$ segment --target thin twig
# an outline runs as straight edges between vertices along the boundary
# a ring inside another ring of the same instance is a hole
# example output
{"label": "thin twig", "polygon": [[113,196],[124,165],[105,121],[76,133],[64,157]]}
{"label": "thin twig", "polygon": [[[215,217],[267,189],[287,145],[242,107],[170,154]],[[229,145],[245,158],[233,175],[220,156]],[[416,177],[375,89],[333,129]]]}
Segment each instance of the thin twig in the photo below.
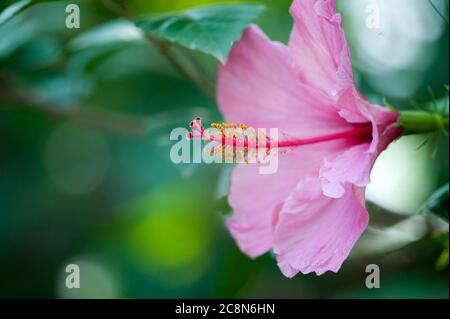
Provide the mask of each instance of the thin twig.
{"label": "thin twig", "polygon": [[164,56],[175,69],[175,70],[191,80],[194,83],[206,94],[209,96],[214,97],[215,95],[214,89],[207,80],[204,80],[201,75],[197,74],[179,60],[175,53],[171,50],[171,46],[168,42],[162,41],[146,33],[146,37],[153,45],[157,49],[160,54]]}
{"label": "thin twig", "polygon": [[448,24],[449,24],[449,22],[447,18],[444,14],[442,14],[436,6],[432,1],[433,0],[428,0],[429,3],[432,7],[444,21]]}
{"label": "thin twig", "polygon": [[121,2],[117,2],[110,0],[101,0],[100,2],[104,7],[112,12],[117,15],[127,17],[127,18],[131,17],[130,13],[129,12],[126,8],[125,4]]}
{"label": "thin twig", "polygon": [[[187,66],[180,61],[176,55],[171,49],[170,43],[158,39],[154,37],[148,33],[144,33],[146,34],[146,38],[158,51],[161,55],[165,57],[175,70],[189,79],[193,82],[206,94],[211,97],[215,97],[215,89],[211,85],[207,79],[203,79],[201,74],[194,72]],[[102,0],[101,2],[106,8],[119,15],[132,21],[132,14],[125,4],[125,1],[118,0],[117,2],[110,0]]]}

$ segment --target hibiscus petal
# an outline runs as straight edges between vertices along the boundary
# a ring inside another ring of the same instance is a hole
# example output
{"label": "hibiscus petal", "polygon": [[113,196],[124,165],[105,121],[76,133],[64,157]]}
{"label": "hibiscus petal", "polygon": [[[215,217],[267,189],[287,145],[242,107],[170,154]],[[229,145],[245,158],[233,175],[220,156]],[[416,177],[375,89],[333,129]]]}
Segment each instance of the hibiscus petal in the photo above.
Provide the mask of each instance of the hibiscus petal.
{"label": "hibiscus petal", "polygon": [[225,118],[228,122],[243,123],[256,128],[280,128],[285,133],[299,138],[317,136],[342,131],[350,127],[348,123],[339,115],[332,98],[328,96],[319,90],[306,85],[298,81],[294,70],[289,62],[289,50],[283,44],[270,41],[257,26],[251,26],[232,50],[226,64],[219,67],[217,96],[220,109]]}
{"label": "hibiscus petal", "polygon": [[334,0],[304,0],[294,2],[291,11],[296,21],[289,48],[277,42],[271,42],[257,26],[251,26],[232,50],[226,64],[219,67],[217,93],[220,110],[228,122],[243,123],[256,128],[279,128],[283,136],[300,138],[315,137],[354,129],[354,123],[372,123],[373,137],[372,142],[355,139],[343,139],[291,149],[285,154],[280,156],[278,173],[271,175],[259,175],[259,165],[239,165],[232,173],[229,201],[234,211],[233,217],[228,220],[228,228],[243,252],[252,257],[256,257],[274,248],[283,273],[291,277],[300,271],[305,273],[313,271],[320,274],[328,270],[337,271],[353,245],[367,225],[368,216],[364,208],[364,186],[368,183],[370,170],[378,154],[400,133],[394,123],[397,115],[372,105],[361,96],[354,84],[349,50],[342,30],[340,15],[336,14]]}
{"label": "hibiscus petal", "polygon": [[363,189],[346,186],[345,195],[339,199],[326,198],[322,193],[320,183],[317,178],[308,178],[300,182],[283,206],[274,226],[274,251],[277,257],[278,265],[285,276],[292,277],[299,272],[305,273],[315,272],[320,275],[327,271],[337,272],[349,254],[353,246],[367,226],[368,222],[368,215],[363,203],[364,198]]}
{"label": "hibiscus petal", "polygon": [[[370,182],[370,173],[377,158],[381,152],[385,150],[388,145],[394,140],[399,137],[401,133],[401,129],[394,124],[386,128],[382,135],[377,137],[377,142],[373,151],[374,142],[357,145],[350,148],[343,153],[337,156],[332,160],[326,160],[320,171],[320,177],[324,195],[333,198],[340,198],[344,195],[346,184],[349,183],[358,187],[366,187]],[[378,135],[378,132],[374,133]]]}
{"label": "hibiscus petal", "polygon": [[353,75],[350,54],[341,23],[341,15],[336,13],[336,6],[334,0],[295,0],[290,11],[295,23],[289,42],[289,47],[292,53],[293,59],[293,64],[297,67],[299,75],[302,81],[320,89],[329,94],[334,95],[345,88],[354,86]]}
{"label": "hibiscus petal", "polygon": [[370,143],[368,143],[355,146],[337,157],[334,161],[325,161],[320,173],[324,195],[333,198],[339,198],[343,196],[345,191],[345,183],[351,183],[360,187],[365,187],[370,181],[370,172],[372,165],[372,156],[367,153],[370,147]]}
{"label": "hibiscus petal", "polygon": [[[331,97],[335,98],[335,105],[339,112],[340,116],[350,123],[362,123],[371,122],[378,125],[382,122],[391,124],[396,114],[372,105],[359,93],[354,82],[350,52],[342,25],[341,15],[336,12],[335,0],[294,0],[290,11],[294,20],[294,27],[291,34],[289,45],[292,63],[301,82],[320,89]],[[375,142],[372,151],[376,149],[378,129],[374,126],[374,138]]]}
{"label": "hibiscus petal", "polygon": [[273,245],[273,232],[272,225],[277,212],[299,181],[310,175],[318,176],[320,167],[325,156],[338,154],[348,147],[348,141],[342,140],[307,146],[293,150],[279,156],[279,162],[278,171],[271,175],[259,175],[259,164],[241,164],[234,168],[231,179],[229,202],[235,214],[227,222],[229,230],[243,252],[253,258],[270,251]]}

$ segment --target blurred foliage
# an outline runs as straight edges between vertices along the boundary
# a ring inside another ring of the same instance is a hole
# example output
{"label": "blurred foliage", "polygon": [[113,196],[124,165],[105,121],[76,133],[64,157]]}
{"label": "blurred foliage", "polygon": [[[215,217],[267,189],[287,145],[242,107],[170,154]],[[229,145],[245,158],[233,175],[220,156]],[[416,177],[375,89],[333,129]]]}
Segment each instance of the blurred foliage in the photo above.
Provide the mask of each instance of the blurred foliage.
{"label": "blurred foliage", "polygon": [[449,233],[448,231],[446,232],[442,232],[436,235],[435,238],[440,242],[443,247],[443,251],[439,257],[439,258],[436,265],[438,270],[442,270],[449,267]]}
{"label": "blurred foliage", "polygon": [[[284,297],[293,298],[368,297],[393,298],[448,297],[448,223],[429,214],[414,219],[381,209],[373,209],[371,228],[367,235],[373,245],[365,246],[363,240],[338,274],[298,276],[292,280],[283,278],[270,255],[253,261],[241,254],[224,227],[224,214],[230,210],[220,189],[221,179],[229,172],[221,166],[175,165],[169,161],[169,133],[175,127],[184,126],[198,114],[208,121],[221,121],[212,94],[217,61],[202,52],[187,50],[193,45],[184,40],[173,43],[160,42],[172,29],[160,29],[160,23],[142,23],[143,29],[158,30],[159,41],[151,41],[129,18],[155,17],[201,5],[213,5],[226,2],[236,5],[245,1],[188,0],[64,1],[0,0],[0,297],[120,297],[129,298],[150,297]],[[404,44],[409,53],[426,47],[426,54],[418,54],[408,67],[390,67],[371,60],[377,72],[376,78],[359,63],[355,63],[355,71],[361,91],[375,103],[385,100],[401,109],[411,108],[411,101],[420,106],[448,105],[448,89],[442,89],[448,81],[448,24],[441,25],[441,19],[422,19],[417,4],[412,3],[405,15],[428,28],[441,30],[436,38],[427,40]],[[408,181],[401,184],[392,196],[415,184],[432,197],[424,206],[426,210],[448,218],[448,135],[436,138],[436,161],[429,152],[421,158],[421,174],[411,169]],[[267,9],[256,21],[272,39],[287,42],[292,24],[288,11],[290,0],[259,0]],[[80,291],[69,291],[62,286],[67,263],[78,263],[85,273]],[[379,264],[382,270],[382,288],[377,291],[365,289],[365,266],[369,263]],[[403,37],[396,30],[405,30],[401,18],[387,22],[395,31],[377,35],[374,43],[402,44]],[[355,34],[364,29],[344,13],[344,23],[356,62],[362,50]],[[81,11],[81,29],[67,29],[65,6],[70,3],[79,4]],[[258,12],[251,10],[241,20],[225,19],[233,28],[231,42]],[[223,59],[230,47],[228,40],[217,48],[201,49]],[[395,245],[383,245],[382,238],[400,242]],[[437,9],[448,8],[448,3],[435,1]],[[394,93],[405,89],[411,92],[406,98]],[[395,186],[391,174],[385,173],[387,182]],[[402,161],[414,161],[416,156],[403,156]],[[365,17],[366,12],[355,9],[354,14]],[[432,188],[446,184],[447,192]],[[434,8],[429,6],[430,15],[435,16]],[[435,241],[431,233],[441,233]],[[407,31],[418,31],[409,25]],[[181,62],[177,67],[171,59]]]}
{"label": "blurred foliage", "polygon": [[186,11],[179,14],[172,14],[137,20],[136,25],[143,30],[163,40],[181,44],[189,49],[201,51],[212,55],[222,62],[225,62],[234,42],[240,38],[242,33],[248,26],[253,21],[260,15],[264,7],[257,5],[224,5],[222,6],[214,6]]}
{"label": "blurred foliage", "polygon": [[449,213],[449,184],[446,184],[434,192],[426,202],[421,210],[426,213],[433,213],[440,216],[448,221]]}

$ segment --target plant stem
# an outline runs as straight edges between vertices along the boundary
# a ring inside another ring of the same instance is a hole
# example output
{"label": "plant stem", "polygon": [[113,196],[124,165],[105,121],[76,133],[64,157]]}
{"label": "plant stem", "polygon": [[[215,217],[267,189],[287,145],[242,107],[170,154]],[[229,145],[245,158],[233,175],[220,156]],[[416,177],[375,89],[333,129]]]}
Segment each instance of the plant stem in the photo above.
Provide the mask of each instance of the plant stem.
{"label": "plant stem", "polygon": [[[198,72],[193,71],[190,67],[184,64],[171,49],[170,43],[157,39],[150,34],[146,33],[146,38],[171,65],[178,72],[193,82],[206,94],[211,97],[215,97],[215,90],[213,85]],[[119,15],[131,21],[132,21],[132,13],[128,9],[123,1],[102,0],[101,2],[106,8]]]}
{"label": "plant stem", "polygon": [[434,3],[433,4],[432,0],[428,0],[429,3],[432,7],[435,12],[436,10],[436,12],[442,19],[442,20],[448,24],[449,24],[449,21],[448,20],[443,13],[441,13]]}
{"label": "plant stem", "polygon": [[167,60],[175,69],[178,72],[183,75],[194,83],[206,94],[211,97],[215,96],[214,88],[208,81],[203,79],[203,75],[196,72],[188,66],[182,63],[176,55],[171,49],[169,42],[162,41],[154,37],[147,33],[147,39],[151,42],[161,55],[163,55]]}
{"label": "plant stem", "polygon": [[403,135],[423,134],[437,132],[448,130],[449,121],[448,117],[436,112],[435,113],[424,111],[407,110],[407,111],[400,111],[400,117],[397,124],[405,129]]}

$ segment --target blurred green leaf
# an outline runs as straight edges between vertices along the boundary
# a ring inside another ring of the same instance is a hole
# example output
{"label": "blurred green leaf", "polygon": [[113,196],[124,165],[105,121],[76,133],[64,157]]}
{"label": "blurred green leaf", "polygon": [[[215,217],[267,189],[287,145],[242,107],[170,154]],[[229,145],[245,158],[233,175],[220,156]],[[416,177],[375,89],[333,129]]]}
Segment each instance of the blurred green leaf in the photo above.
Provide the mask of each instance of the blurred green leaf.
{"label": "blurred green leaf", "polygon": [[132,23],[126,20],[114,20],[100,25],[85,32],[77,36],[68,43],[66,47],[69,54],[71,55],[70,60],[70,66],[72,70],[81,71],[88,71],[94,69],[95,67],[122,50],[128,48],[132,45],[137,45],[146,42],[141,30]]}
{"label": "blurred green leaf", "polygon": [[444,250],[440,256],[437,262],[437,268],[438,270],[442,270],[448,267],[449,263],[449,250],[448,248]]}
{"label": "blurred green leaf", "polygon": [[1,11],[0,12],[0,25],[4,24],[18,14],[22,12],[33,5],[42,2],[49,2],[62,1],[60,0],[20,0],[22,1],[17,1],[8,6]]}
{"label": "blurred green leaf", "polygon": [[230,216],[232,213],[232,207],[229,205],[228,198],[229,197],[225,196],[220,198],[215,201],[215,209],[226,216]]}
{"label": "blurred green leaf", "polygon": [[32,91],[34,95],[33,98],[38,100],[39,102],[49,104],[53,108],[72,108],[89,95],[93,88],[92,79],[86,76],[64,72],[52,72],[46,71],[22,76],[20,82],[22,91],[26,88]]}
{"label": "blurred green leaf", "polygon": [[438,270],[442,270],[448,267],[449,263],[449,232],[441,232],[437,234],[436,234],[434,238],[442,245],[444,249],[437,261],[436,266]]}
{"label": "blurred green leaf", "polygon": [[136,28],[137,27],[127,20],[114,20],[98,26],[79,35],[70,41],[67,46],[72,51],[76,51],[88,49],[94,47],[102,47],[109,46],[117,47],[117,45],[124,45],[128,43],[140,42],[144,42],[145,40],[140,29]]}
{"label": "blurred green leaf", "polygon": [[436,240],[445,248],[449,248],[449,232],[445,231],[446,232],[440,232],[435,235],[434,238]]}
{"label": "blurred green leaf", "polygon": [[19,13],[21,12],[31,5],[32,5],[33,1],[31,0],[23,0],[12,4],[0,12],[0,25],[1,25],[9,20]]}
{"label": "blurred green leaf", "polygon": [[426,213],[432,213],[437,215],[448,221],[449,219],[449,214],[448,210],[449,208],[448,204],[449,198],[449,184],[446,184],[437,190],[428,198],[420,211]]}
{"label": "blurred green leaf", "polygon": [[[38,33],[37,31],[38,29],[37,24],[32,20],[28,19],[28,21],[25,17],[21,17],[14,20],[9,23],[4,25],[0,27],[0,63],[8,59],[15,59],[15,54],[19,49],[35,39]],[[6,67],[10,67],[10,63],[6,63]]]}
{"label": "blurred green leaf", "polygon": [[181,13],[140,19],[136,20],[136,25],[144,31],[149,33],[160,39],[181,45],[190,49],[200,51],[211,55],[224,63],[235,41],[239,40],[245,28],[261,14],[264,9],[262,5],[249,5],[221,5],[205,7],[191,10]]}
{"label": "blurred green leaf", "polygon": [[117,53],[120,52],[120,48],[92,48],[94,49],[84,50],[74,55],[70,58],[69,65],[69,70],[73,72],[82,74],[86,72],[88,73],[93,71],[99,66],[107,60],[112,57]]}
{"label": "blurred green leaf", "polygon": [[15,72],[28,72],[40,70],[48,68],[57,67],[63,58],[62,53],[62,49],[57,40],[51,37],[41,36],[25,43],[15,51],[14,58],[9,59],[9,69],[14,69]]}

